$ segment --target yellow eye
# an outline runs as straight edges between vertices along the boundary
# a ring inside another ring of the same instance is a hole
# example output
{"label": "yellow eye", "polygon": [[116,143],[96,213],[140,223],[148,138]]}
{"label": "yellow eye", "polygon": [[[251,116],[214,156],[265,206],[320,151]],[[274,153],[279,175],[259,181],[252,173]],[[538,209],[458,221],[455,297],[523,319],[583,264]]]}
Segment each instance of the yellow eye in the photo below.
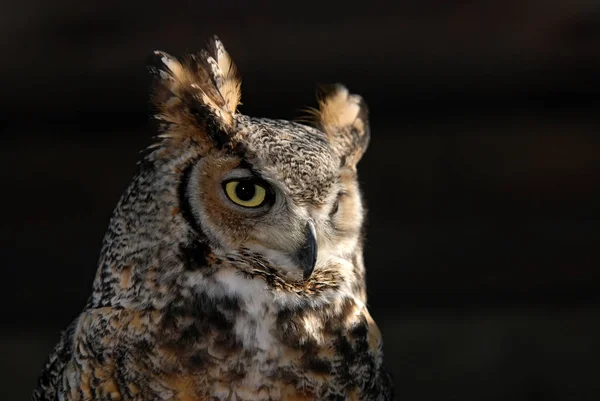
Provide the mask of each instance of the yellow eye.
{"label": "yellow eye", "polygon": [[250,180],[233,180],[235,181],[230,181],[225,184],[225,191],[229,199],[233,202],[241,206],[252,208],[255,208],[263,205],[267,197],[267,191],[264,187]]}

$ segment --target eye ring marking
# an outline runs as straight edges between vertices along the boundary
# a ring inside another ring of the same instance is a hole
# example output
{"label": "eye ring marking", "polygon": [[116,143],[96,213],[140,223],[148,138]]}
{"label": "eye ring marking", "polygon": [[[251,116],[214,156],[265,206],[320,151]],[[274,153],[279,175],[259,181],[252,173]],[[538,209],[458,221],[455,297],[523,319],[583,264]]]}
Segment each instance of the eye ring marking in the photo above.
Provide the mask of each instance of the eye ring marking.
{"label": "eye ring marking", "polygon": [[248,179],[234,179],[229,181],[224,182],[223,185],[225,193],[229,200],[237,205],[248,208],[257,208],[265,204],[269,197],[270,192],[264,184],[256,182],[258,180]]}

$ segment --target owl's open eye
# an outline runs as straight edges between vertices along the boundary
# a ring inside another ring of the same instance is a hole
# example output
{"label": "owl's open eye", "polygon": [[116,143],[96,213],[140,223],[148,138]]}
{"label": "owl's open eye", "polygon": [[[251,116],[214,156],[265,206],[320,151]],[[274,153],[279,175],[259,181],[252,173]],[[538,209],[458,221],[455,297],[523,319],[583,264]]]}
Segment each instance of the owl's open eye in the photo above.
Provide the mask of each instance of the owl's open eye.
{"label": "owl's open eye", "polygon": [[341,190],[338,194],[338,195],[333,206],[330,211],[329,215],[332,217],[338,212],[340,203],[340,199],[348,195],[348,194],[345,190]]}
{"label": "owl's open eye", "polygon": [[262,206],[268,201],[270,200],[271,192],[270,188],[262,181],[254,179],[235,179],[224,182],[223,186],[226,194],[229,199],[236,204],[244,207],[255,208]]}

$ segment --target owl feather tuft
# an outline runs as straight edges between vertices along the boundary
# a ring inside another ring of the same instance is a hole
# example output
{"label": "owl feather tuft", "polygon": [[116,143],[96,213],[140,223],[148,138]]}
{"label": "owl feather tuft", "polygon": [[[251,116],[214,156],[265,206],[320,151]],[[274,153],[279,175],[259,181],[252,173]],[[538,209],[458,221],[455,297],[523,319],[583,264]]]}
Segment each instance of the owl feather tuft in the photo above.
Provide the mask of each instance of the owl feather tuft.
{"label": "owl feather tuft", "polygon": [[342,164],[351,169],[355,169],[358,162],[367,149],[370,137],[370,131],[368,123],[368,110],[366,104],[361,96],[350,93],[346,87],[340,84],[328,86],[322,86],[317,94],[319,108],[310,110],[316,121],[318,128],[326,133],[334,148],[342,160]]}
{"label": "owl feather tuft", "polygon": [[155,76],[151,100],[157,111],[155,118],[169,126],[168,133],[162,137],[184,139],[191,136],[200,141],[204,140],[218,131],[232,132],[235,113],[241,97],[241,80],[238,75],[235,65],[219,39],[214,35],[208,42],[205,49],[198,53],[179,59],[161,51],[155,51],[148,70]]}

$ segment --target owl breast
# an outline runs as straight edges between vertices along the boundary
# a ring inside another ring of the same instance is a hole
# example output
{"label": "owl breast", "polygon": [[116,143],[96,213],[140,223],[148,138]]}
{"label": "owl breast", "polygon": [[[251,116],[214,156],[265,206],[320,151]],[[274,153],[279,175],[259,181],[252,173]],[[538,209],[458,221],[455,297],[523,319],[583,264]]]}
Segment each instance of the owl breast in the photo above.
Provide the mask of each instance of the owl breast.
{"label": "owl breast", "polygon": [[[343,399],[356,399],[362,386],[355,378],[374,377],[378,366],[370,351],[370,346],[378,347],[376,338],[369,339],[368,329],[360,328],[354,332],[341,330],[316,337],[316,329],[324,324],[316,318],[295,316],[285,324],[278,324],[276,315],[268,311],[261,322],[243,316],[233,324],[236,334],[236,341],[229,343],[216,333],[201,347],[196,348],[174,380],[165,384],[179,399],[187,399],[183,396],[194,394],[194,399],[208,398],[218,400],[256,400],[327,399],[327,394],[344,394]],[[248,327],[244,330],[240,329],[241,324]],[[190,393],[190,388],[196,389]]]}

